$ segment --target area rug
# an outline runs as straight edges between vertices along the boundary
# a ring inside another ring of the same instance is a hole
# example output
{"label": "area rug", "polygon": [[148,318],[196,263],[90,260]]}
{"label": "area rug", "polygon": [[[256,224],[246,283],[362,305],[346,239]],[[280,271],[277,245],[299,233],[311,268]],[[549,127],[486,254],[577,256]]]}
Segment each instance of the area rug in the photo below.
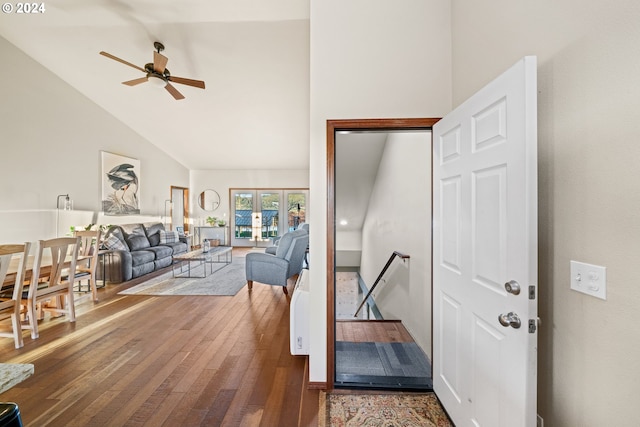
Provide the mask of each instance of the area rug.
{"label": "area rug", "polygon": [[320,392],[320,398],[319,427],[374,427],[408,427],[412,426],[441,427],[454,427],[433,392],[417,394],[412,393],[362,394],[326,393]]}
{"label": "area rug", "polygon": [[[246,285],[245,264],[245,257],[234,257],[233,262],[230,264],[221,268],[204,278],[174,278],[172,272],[167,273],[120,292],[121,295],[146,295],[169,296],[185,295],[204,296],[233,296]],[[193,275],[202,275],[202,265],[191,270]],[[214,269],[218,266],[214,265]]]}

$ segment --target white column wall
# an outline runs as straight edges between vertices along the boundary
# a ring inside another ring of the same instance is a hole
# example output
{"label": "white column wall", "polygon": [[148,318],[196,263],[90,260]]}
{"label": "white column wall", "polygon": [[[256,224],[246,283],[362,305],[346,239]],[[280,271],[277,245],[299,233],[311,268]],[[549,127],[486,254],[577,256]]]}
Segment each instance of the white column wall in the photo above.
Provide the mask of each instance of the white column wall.
{"label": "white column wall", "polygon": [[326,382],[326,331],[329,326],[326,321],[326,253],[327,229],[326,120],[331,119],[365,118],[438,117],[451,110],[451,83],[450,4],[449,0],[404,0],[400,2],[391,2],[384,0],[355,0],[347,2],[336,0],[311,0],[310,107],[310,187],[312,226],[310,230],[310,304],[311,317],[310,382]]}

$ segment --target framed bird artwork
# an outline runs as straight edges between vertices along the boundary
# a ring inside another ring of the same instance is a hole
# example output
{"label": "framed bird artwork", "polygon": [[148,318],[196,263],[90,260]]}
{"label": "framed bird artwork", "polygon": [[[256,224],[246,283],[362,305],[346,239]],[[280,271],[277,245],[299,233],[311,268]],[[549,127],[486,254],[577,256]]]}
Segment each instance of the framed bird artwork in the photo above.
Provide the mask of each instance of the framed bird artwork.
{"label": "framed bird artwork", "polygon": [[102,209],[105,215],[128,215],[140,213],[140,161],[135,159],[103,151],[102,152]]}

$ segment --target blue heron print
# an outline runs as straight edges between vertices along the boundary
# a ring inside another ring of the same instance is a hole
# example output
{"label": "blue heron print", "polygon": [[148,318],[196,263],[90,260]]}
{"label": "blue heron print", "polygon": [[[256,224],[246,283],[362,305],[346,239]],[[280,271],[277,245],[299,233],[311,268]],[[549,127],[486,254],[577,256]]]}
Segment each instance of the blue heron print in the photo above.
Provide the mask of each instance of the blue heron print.
{"label": "blue heron print", "polygon": [[127,163],[123,163],[114,167],[105,174],[112,190],[103,201],[103,209],[106,214],[115,215],[140,214],[138,195],[139,181],[132,164]]}

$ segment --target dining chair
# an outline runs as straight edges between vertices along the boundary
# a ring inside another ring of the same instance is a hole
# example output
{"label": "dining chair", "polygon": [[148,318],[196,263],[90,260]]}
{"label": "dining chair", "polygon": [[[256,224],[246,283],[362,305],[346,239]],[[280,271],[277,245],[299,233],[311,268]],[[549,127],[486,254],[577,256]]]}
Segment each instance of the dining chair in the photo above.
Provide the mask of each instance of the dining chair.
{"label": "dining chair", "polygon": [[77,260],[74,282],[78,282],[78,290],[82,291],[82,280],[87,280],[89,289],[91,290],[93,300],[98,301],[96,281],[96,270],[98,262],[98,257],[101,234],[100,230],[83,230],[74,232],[74,236],[80,238],[80,247],[78,253],[79,256],[84,258]]}
{"label": "dining chair", "polygon": [[[28,242],[24,244],[8,244],[0,245],[0,293],[5,292],[9,292],[12,286],[11,298],[0,301],[0,321],[11,319],[12,327],[11,331],[3,327],[0,330],[0,336],[7,337],[13,337],[16,349],[23,347],[23,340],[21,322],[21,299],[20,301],[25,277],[26,263],[29,253],[31,244]],[[5,284],[9,267],[12,262],[18,264],[14,282]]]}
{"label": "dining chair", "polygon": [[80,237],[64,237],[38,241],[35,256],[32,273],[32,280],[22,291],[22,304],[26,306],[28,324],[21,327],[31,330],[31,336],[34,340],[39,337],[38,327],[39,313],[48,312],[58,314],[67,314],[70,322],[75,322],[75,310],[73,285],[79,248]]}

